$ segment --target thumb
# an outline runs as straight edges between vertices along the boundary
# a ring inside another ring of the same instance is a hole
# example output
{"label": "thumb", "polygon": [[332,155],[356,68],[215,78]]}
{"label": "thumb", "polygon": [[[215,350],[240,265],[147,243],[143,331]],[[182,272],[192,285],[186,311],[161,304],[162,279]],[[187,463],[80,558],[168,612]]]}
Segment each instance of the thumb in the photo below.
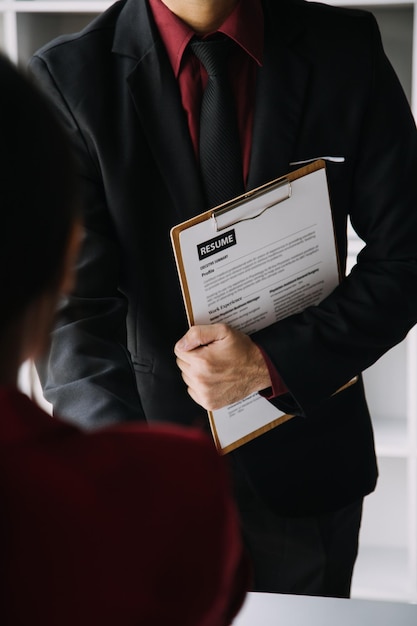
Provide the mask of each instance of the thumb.
{"label": "thumb", "polygon": [[204,346],[224,338],[225,332],[225,326],[222,324],[214,324],[212,325],[200,325],[192,326],[182,338],[177,343],[175,347],[175,353],[182,352],[191,351],[202,346]]}

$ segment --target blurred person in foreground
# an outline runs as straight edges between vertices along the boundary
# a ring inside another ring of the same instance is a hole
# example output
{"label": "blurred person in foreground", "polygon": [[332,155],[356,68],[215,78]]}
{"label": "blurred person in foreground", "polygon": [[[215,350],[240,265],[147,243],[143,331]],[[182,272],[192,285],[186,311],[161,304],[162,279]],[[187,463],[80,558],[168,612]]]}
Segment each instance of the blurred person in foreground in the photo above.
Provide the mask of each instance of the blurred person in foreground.
{"label": "blurred person in foreground", "polygon": [[3,626],[29,624],[47,626],[136,625],[228,626],[242,604],[248,580],[235,511],[230,497],[227,473],[210,440],[199,431],[172,426],[149,428],[143,425],[112,426],[90,435],[47,414],[17,388],[18,369],[25,359],[39,355],[46,346],[59,295],[72,289],[73,269],[81,232],[73,164],[65,137],[49,106],[28,79],[7,60],[0,56],[0,118],[2,123],[0,150],[0,208],[2,216],[2,242],[0,248],[0,285],[3,296],[0,314],[0,494],[2,506],[0,621]]}

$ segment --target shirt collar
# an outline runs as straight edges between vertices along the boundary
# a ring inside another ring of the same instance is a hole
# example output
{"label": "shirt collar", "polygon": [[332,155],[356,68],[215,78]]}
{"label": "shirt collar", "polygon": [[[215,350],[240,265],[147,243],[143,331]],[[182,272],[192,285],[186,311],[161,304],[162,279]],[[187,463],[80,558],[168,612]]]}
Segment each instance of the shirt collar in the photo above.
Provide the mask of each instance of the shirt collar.
{"label": "shirt collar", "polygon": [[[260,0],[240,0],[233,11],[218,30],[232,39],[255,60],[258,65],[262,65],[264,37],[264,26],[262,6]],[[189,42],[195,34],[189,26],[179,18],[160,0],[148,0],[157,27],[166,49],[176,77],[178,77],[183,54]]]}

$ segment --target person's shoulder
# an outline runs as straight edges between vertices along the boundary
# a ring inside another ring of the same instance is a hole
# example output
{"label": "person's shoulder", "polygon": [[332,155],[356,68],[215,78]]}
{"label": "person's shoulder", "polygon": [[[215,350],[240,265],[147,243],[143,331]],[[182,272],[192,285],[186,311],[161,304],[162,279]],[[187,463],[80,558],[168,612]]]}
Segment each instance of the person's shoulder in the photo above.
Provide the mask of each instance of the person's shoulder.
{"label": "person's shoulder", "polygon": [[81,435],[81,431],[76,427],[62,420],[53,418],[34,401],[16,387],[0,387],[0,407],[3,419],[0,424],[0,442],[19,446],[23,444],[35,445],[42,441],[52,442],[55,438],[76,437]]}
{"label": "person's shoulder", "polygon": [[107,41],[112,41],[115,27],[118,18],[127,0],[118,0],[102,13],[97,16],[82,29],[76,32],[61,35],[51,40],[36,51],[34,56],[45,59],[52,57],[58,52],[62,55],[62,49],[68,48],[68,55],[74,48],[85,45],[90,46],[91,39]]}
{"label": "person's shoulder", "polygon": [[275,4],[273,0],[265,0],[266,20],[267,29],[274,33],[279,31],[280,39],[290,45],[301,58],[305,57],[309,62],[316,63],[322,68],[332,67],[335,59],[348,63],[352,67],[357,65],[364,57],[368,57],[370,48],[374,45],[378,33],[378,29],[375,18],[370,11],[353,7],[332,6],[328,4],[306,0],[278,0]]}
{"label": "person's shoulder", "polygon": [[366,9],[353,6],[345,6],[330,4],[313,0],[280,0],[274,3],[273,0],[266,0],[268,5],[282,12],[288,12],[294,15],[304,15],[319,19],[332,18],[339,19],[337,18],[362,19],[371,12]]}
{"label": "person's shoulder", "polygon": [[147,484],[152,487],[152,493],[158,493],[161,498],[169,501],[174,498],[176,507],[186,506],[189,501],[199,502],[204,511],[211,506],[223,508],[229,496],[230,488],[230,477],[225,458],[219,455],[211,437],[197,429],[171,425],[157,425],[147,426],[125,424],[106,428],[99,431],[88,433],[75,441],[71,451],[67,448],[69,455],[96,485],[117,485],[119,497],[137,491],[139,483],[142,503],[150,497],[143,481],[147,477]]}
{"label": "person's shoulder", "polygon": [[359,24],[367,24],[374,19],[371,12],[362,8],[338,6],[310,0],[266,0],[265,6],[267,11],[272,13],[278,18],[280,15],[285,17],[289,24],[293,25],[296,31],[298,27],[313,29],[319,28],[328,30],[329,28],[344,29],[354,28]]}
{"label": "person's shoulder", "polygon": [[188,428],[173,424],[154,424],[150,426],[143,424],[130,424],[126,423],[108,427],[99,432],[93,433],[89,436],[95,439],[94,446],[112,447],[114,451],[119,450],[125,459],[131,456],[135,458],[149,458],[175,461],[181,465],[185,458],[189,462],[194,461],[197,465],[208,464],[219,464],[219,455],[216,450],[212,438],[198,428]]}

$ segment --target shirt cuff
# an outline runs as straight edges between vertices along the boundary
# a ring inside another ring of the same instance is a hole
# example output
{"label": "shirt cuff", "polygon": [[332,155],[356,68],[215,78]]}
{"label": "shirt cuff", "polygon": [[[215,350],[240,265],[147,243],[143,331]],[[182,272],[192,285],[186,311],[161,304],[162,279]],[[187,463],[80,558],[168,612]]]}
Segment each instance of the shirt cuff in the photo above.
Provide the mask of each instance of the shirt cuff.
{"label": "shirt cuff", "polygon": [[259,390],[260,395],[267,399],[267,400],[271,400],[289,391],[269,357],[259,345],[257,344],[260,351],[263,357],[268,368],[272,386],[260,391]]}

